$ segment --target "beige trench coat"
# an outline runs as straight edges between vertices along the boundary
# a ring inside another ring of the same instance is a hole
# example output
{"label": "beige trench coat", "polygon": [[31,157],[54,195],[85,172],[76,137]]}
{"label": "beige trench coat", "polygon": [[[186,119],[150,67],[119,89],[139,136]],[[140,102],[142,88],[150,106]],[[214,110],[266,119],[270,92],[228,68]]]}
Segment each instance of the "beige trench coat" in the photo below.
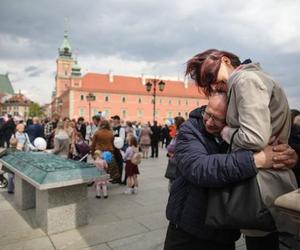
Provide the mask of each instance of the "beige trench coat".
{"label": "beige trench coat", "polygon": [[[230,77],[228,83],[229,87],[228,98],[227,124],[230,128],[229,136],[232,140],[232,149],[236,150],[240,148],[256,151],[262,150],[268,143],[271,137],[274,136],[283,143],[287,143],[290,132],[291,122],[289,105],[285,94],[281,87],[269,76],[261,70],[259,64],[251,63],[243,66],[236,70]],[[274,201],[278,196],[296,189],[297,185],[296,179],[292,170],[277,171],[271,170],[259,170],[257,176],[258,183],[260,187],[262,198],[264,202],[269,208],[275,220],[278,230],[286,232],[295,233],[295,229],[290,220],[278,214],[274,205]],[[262,236],[266,233],[255,233],[247,232],[247,235],[258,236]]]}

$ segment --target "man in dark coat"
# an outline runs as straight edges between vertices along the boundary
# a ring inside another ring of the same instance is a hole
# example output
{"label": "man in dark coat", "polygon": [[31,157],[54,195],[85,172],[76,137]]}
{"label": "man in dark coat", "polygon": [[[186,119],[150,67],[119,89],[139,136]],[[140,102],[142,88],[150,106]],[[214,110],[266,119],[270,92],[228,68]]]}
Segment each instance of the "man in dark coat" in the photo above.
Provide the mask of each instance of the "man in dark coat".
{"label": "man in dark coat", "polygon": [[151,132],[152,130],[151,139],[151,158],[156,157],[157,159],[159,151],[158,146],[160,138],[161,130],[157,124],[157,120],[156,122],[155,120],[153,126],[151,126]]}
{"label": "man in dark coat", "polygon": [[167,218],[170,222],[167,233],[165,243],[165,250],[194,249],[216,250],[220,249],[225,250],[231,250],[235,249],[235,242],[240,236],[239,230],[225,230],[209,228],[204,222],[206,212],[207,188],[220,187],[247,179],[256,175],[258,167],[266,168],[272,166],[273,153],[270,149],[268,154],[264,151],[254,154],[250,151],[242,150],[237,151],[230,154],[226,154],[228,146],[221,138],[219,134],[225,125],[226,112],[227,108],[226,101],[226,95],[219,94],[210,97],[208,106],[199,108],[191,112],[189,119],[181,126],[177,139],[175,155],[177,163],[177,167],[176,178],[172,185],[166,211]]}
{"label": "man in dark coat", "polygon": [[1,142],[1,143],[0,147],[4,147],[5,142],[8,148],[10,144],[11,135],[15,133],[15,130],[16,126],[14,121],[11,115],[9,114],[7,115],[8,119],[3,125],[0,130],[0,134],[2,135]]}
{"label": "man in dark coat", "polygon": [[80,133],[81,133],[83,139],[85,140],[86,136],[86,125],[84,121],[84,118],[83,117],[79,117],[76,125],[76,130]]}
{"label": "man in dark coat", "polygon": [[162,149],[164,144],[165,144],[166,149],[169,144],[171,140],[170,132],[169,128],[167,124],[166,123],[162,129],[161,133],[162,137]]}
{"label": "man in dark coat", "polygon": [[30,141],[33,145],[35,139],[39,137],[45,138],[44,137],[44,129],[42,125],[41,126],[40,121],[38,117],[34,117],[33,120],[33,124],[28,125],[26,128],[26,132],[28,135]]}

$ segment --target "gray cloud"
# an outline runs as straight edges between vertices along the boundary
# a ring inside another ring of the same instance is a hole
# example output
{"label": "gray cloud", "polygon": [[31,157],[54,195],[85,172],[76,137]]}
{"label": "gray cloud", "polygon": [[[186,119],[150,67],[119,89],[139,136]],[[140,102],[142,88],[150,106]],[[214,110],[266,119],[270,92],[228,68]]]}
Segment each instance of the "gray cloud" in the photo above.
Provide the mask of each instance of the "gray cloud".
{"label": "gray cloud", "polygon": [[29,72],[38,70],[38,67],[32,65],[27,67],[24,69],[24,72]]}
{"label": "gray cloud", "polygon": [[27,76],[30,77],[35,77],[39,76],[46,71],[40,67],[39,67],[32,65],[27,67],[24,70],[25,73],[27,73]]}
{"label": "gray cloud", "polygon": [[[2,0],[0,12],[0,52],[2,60],[13,61],[24,60],[28,65],[25,69],[24,81],[28,77],[40,77],[47,72],[53,77],[52,73],[55,68],[55,60],[57,56],[57,50],[63,40],[64,24],[64,17],[68,17],[68,27],[71,45],[73,50],[78,49],[79,59],[92,57],[101,59],[101,63],[110,57],[117,57],[125,61],[133,61],[137,64],[141,61],[156,65],[151,68],[153,74],[166,74],[176,76],[184,71],[184,63],[193,55],[207,48],[218,48],[228,50],[240,55],[241,59],[250,58],[261,63],[263,68],[281,82],[289,96],[297,99],[300,94],[298,70],[300,64],[299,31],[291,29],[298,19],[297,10],[300,6],[296,0],[289,0],[283,5],[278,1],[267,0],[263,2],[257,0],[245,1],[206,0],[200,1],[194,0],[182,1],[140,0],[123,1],[125,0],[98,1],[88,0],[82,1],[62,0],[18,1]],[[33,61],[53,61],[53,68],[41,69],[40,65],[31,65]],[[107,70],[114,65],[103,65],[103,69]],[[135,70],[128,68],[126,72],[129,74]],[[52,81],[49,85],[54,86]]]}

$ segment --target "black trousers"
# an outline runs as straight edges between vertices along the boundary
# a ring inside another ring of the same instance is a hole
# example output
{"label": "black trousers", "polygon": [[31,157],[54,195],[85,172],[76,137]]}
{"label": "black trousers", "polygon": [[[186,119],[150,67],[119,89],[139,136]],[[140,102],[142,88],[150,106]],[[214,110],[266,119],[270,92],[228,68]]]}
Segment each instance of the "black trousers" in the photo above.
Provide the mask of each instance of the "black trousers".
{"label": "black trousers", "polygon": [[157,141],[151,141],[151,157],[158,157],[158,151],[159,145],[158,147],[159,142]]}
{"label": "black trousers", "polygon": [[246,241],[247,250],[279,250],[279,237],[277,232],[269,234],[267,236],[263,237],[251,237],[247,236],[245,237]]}
{"label": "black trousers", "polygon": [[177,228],[172,224],[170,223],[168,227],[167,233],[164,246],[164,250],[235,250],[235,242],[233,242],[229,244],[221,244],[213,241],[203,240],[196,237],[186,232],[179,228]]}

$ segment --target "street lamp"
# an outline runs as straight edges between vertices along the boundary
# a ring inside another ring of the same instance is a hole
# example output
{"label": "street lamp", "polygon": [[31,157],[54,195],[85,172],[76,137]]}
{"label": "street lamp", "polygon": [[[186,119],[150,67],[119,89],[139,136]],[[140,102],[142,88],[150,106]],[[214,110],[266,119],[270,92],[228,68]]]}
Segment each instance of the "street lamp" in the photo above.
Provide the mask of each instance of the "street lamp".
{"label": "street lamp", "polygon": [[146,84],[146,88],[147,92],[150,92],[153,85],[153,90],[152,94],[153,98],[153,123],[156,119],[155,120],[156,113],[156,89],[158,83],[158,87],[161,92],[164,90],[165,82],[161,81],[163,80],[154,79],[150,79]]}
{"label": "street lamp", "polygon": [[91,103],[93,100],[94,102],[96,98],[94,94],[90,92],[90,94],[89,92],[87,96],[86,97],[87,102],[88,100],[89,108],[89,121],[91,121]]}

